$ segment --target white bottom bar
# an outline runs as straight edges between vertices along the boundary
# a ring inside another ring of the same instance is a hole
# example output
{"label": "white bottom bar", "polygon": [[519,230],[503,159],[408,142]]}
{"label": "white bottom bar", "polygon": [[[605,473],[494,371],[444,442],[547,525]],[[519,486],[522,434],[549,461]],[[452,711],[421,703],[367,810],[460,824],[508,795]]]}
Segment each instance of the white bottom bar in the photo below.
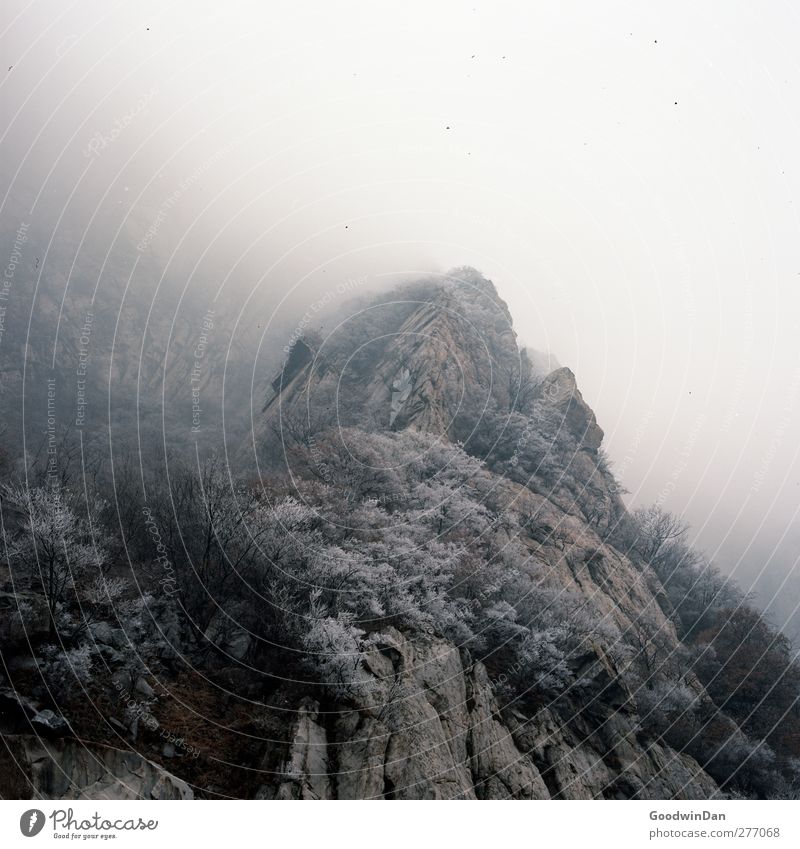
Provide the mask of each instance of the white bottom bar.
{"label": "white bottom bar", "polygon": [[[189,802],[52,801],[0,801],[0,846],[35,846],[36,842],[168,847],[192,845],[236,847],[265,846],[297,847],[318,846],[327,849],[352,849],[362,844],[388,849],[485,846],[494,849],[560,846],[619,849],[649,846],[749,846],[797,847],[800,843],[800,802],[663,802],[631,801],[609,802],[575,801],[533,802],[272,802],[247,801]],[[32,828],[37,834],[27,837],[22,830]]]}

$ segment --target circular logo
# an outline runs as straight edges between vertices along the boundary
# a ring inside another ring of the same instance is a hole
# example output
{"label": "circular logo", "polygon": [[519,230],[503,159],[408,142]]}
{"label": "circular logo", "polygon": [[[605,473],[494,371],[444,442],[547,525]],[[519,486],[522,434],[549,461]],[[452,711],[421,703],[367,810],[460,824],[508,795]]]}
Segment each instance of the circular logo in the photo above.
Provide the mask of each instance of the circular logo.
{"label": "circular logo", "polygon": [[20,819],[20,829],[23,835],[30,837],[38,835],[45,825],[45,815],[41,810],[35,809],[31,809],[23,813]]}

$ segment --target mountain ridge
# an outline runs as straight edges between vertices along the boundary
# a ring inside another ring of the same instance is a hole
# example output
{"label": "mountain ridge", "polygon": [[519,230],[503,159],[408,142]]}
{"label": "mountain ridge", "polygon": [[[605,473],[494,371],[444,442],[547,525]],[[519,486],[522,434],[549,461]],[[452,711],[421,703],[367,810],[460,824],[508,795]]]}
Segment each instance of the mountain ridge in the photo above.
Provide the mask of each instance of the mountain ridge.
{"label": "mountain ridge", "polygon": [[[29,732],[32,726],[59,742],[46,748],[54,769],[67,775],[76,796],[102,791],[113,798],[134,794],[174,798],[219,797],[330,799],[365,798],[654,799],[789,796],[797,791],[800,677],[788,642],[768,627],[737,590],[686,544],[686,526],[657,508],[630,513],[602,449],[603,433],[568,367],[541,373],[539,359],[520,347],[505,303],[481,273],[464,267],[341,307],[338,313],[295,338],[277,375],[257,377],[268,391],[252,438],[260,459],[255,476],[250,449],[239,446],[240,479],[215,455],[169,466],[168,488],[158,470],[117,470],[113,495],[116,510],[81,521],[84,495],[5,487],[2,505],[9,541],[7,592],[0,602],[19,601],[0,631],[10,681],[0,688],[4,733],[17,760],[1,770],[43,797],[63,793],[63,783],[41,768],[42,749]],[[68,517],[70,538],[57,546],[83,560],[55,565],[68,575],[56,601],[39,583],[30,528],[46,534],[49,510]],[[91,581],[96,562],[86,555],[99,536],[104,591]],[[67,686],[74,675],[102,722]]]}
{"label": "mountain ridge", "polygon": [[[362,412],[348,423],[396,432],[411,431],[467,446],[472,436],[456,425],[465,410],[472,412],[494,405],[512,413],[521,401],[540,408],[539,417],[554,416],[575,443],[571,464],[587,477],[605,481],[603,497],[618,515],[625,511],[606,474],[597,472],[597,456],[604,436],[570,369],[561,366],[537,381],[518,346],[509,311],[493,285],[472,268],[452,272],[455,281],[433,286],[396,328],[384,328],[391,340],[370,363],[369,373],[354,368],[350,380],[361,384],[358,397]],[[548,749],[552,762],[542,780],[543,751],[533,756],[539,733],[530,729],[558,723],[551,717],[537,720],[514,713],[509,725],[489,719],[500,711],[482,663],[457,668],[449,677],[460,681],[458,693],[476,687],[474,676],[481,680],[480,704],[493,707],[476,720],[461,715],[455,737],[470,737],[473,722],[494,729],[481,745],[498,754],[490,777],[472,774],[472,783],[462,776],[453,795],[477,795],[485,784],[488,796],[548,798],[553,795],[588,797],[617,792],[607,789],[634,773],[640,784],[634,794],[648,795],[648,784],[659,795],[714,795],[718,787],[691,758],[653,745],[638,751],[630,742],[635,726],[612,712],[603,721],[618,723],[620,740],[628,740],[627,763],[617,774],[608,767],[609,753],[571,739],[567,727],[552,728]],[[590,597],[602,613],[629,629],[637,611],[650,609],[676,648],[678,640],[646,585],[659,583],[653,573],[642,574],[619,552],[609,547],[594,533],[576,523],[574,501],[559,487],[538,499],[528,486],[500,477],[491,486],[507,502],[503,509],[534,515],[545,529],[544,539],[525,538],[528,554],[544,560],[560,586]],[[272,384],[275,393],[265,406],[265,416],[276,435],[297,410],[315,409],[315,398],[325,395],[326,381],[334,372],[338,390],[348,381],[349,357],[342,368],[326,350],[328,340],[298,341]],[[318,703],[306,702],[291,757],[292,764],[308,762],[310,738],[316,739],[316,765],[323,767],[319,751],[350,746],[338,728],[331,732],[318,724]],[[607,680],[597,691],[626,689],[601,644],[587,650],[585,664],[603,667]],[[303,779],[281,785],[276,794],[305,797],[335,793],[353,794],[353,788],[321,789]],[[444,767],[416,764],[413,783],[408,776],[392,781],[392,787],[423,783],[426,794],[447,796],[451,792],[420,776]],[[399,720],[399,730],[383,732],[396,739],[403,726],[436,725],[423,703]],[[413,650],[407,638],[395,632],[392,639],[407,668],[413,668]],[[593,778],[582,777],[577,789],[563,771],[590,772]],[[457,756],[448,749],[454,760],[470,774],[470,761],[462,750]],[[527,729],[527,754],[517,748],[520,729]],[[458,711],[458,697],[449,693],[446,714]],[[659,764],[676,763],[676,778],[667,776]],[[356,332],[349,354],[356,358],[361,342]],[[406,763],[416,763],[412,745],[402,755]],[[437,736],[433,748],[446,749],[450,742]],[[513,787],[497,776],[514,774]],[[343,404],[336,401],[337,419],[341,424]],[[448,650],[443,643],[422,652]],[[456,350],[458,369],[447,354]],[[568,548],[577,556],[565,557],[560,549]],[[415,687],[413,673],[407,686]],[[298,344],[305,349],[296,357]]]}

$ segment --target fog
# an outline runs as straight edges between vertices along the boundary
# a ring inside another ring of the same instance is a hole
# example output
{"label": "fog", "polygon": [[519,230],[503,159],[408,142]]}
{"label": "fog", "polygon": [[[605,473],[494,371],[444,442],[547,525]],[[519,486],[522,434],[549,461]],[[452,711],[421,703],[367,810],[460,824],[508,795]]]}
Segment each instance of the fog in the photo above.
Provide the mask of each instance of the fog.
{"label": "fog", "polygon": [[3,3],[0,170],[4,238],[25,222],[38,255],[31,286],[44,274],[69,282],[73,260],[102,290],[110,273],[129,280],[132,294],[161,275],[185,295],[263,310],[268,337],[288,336],[287,321],[345,279],[363,286],[470,263],[492,278],[511,308],[521,340],[572,367],[607,436],[605,445],[634,506],[657,501],[690,520],[699,546],[747,585],[763,570],[759,586],[785,595],[800,550],[798,434],[800,430],[798,158],[798,13],[789,3],[632,4],[628,3],[385,3],[15,2]]}

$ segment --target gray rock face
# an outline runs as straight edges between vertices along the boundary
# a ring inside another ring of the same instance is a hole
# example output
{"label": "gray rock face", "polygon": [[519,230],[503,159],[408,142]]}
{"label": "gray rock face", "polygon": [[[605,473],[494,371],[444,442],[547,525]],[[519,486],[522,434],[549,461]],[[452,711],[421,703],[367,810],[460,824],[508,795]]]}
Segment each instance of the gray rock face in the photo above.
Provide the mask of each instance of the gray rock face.
{"label": "gray rock face", "polygon": [[313,352],[304,339],[295,343],[281,373],[271,385],[276,393],[266,404],[262,433],[281,427],[280,416],[288,411],[302,412],[308,403],[316,404],[315,385],[328,373],[341,380],[351,404],[369,409],[380,426],[397,430],[410,429],[449,436],[454,417],[466,399],[480,407],[492,399],[507,407],[509,400],[507,375],[498,371],[498,364],[519,364],[519,353],[510,313],[491,283],[473,270],[464,269],[460,281],[433,288],[399,327],[391,328],[385,348],[364,373],[356,373],[350,359],[340,363],[328,357],[325,346]]}
{"label": "gray rock face", "polygon": [[693,760],[659,745],[642,746],[635,738],[636,719],[626,708],[605,716],[597,723],[603,730],[598,733],[578,717],[572,727],[546,707],[530,718],[500,704],[482,663],[467,664],[454,646],[429,636],[411,642],[393,628],[380,635],[380,648],[365,658],[365,666],[376,679],[372,702],[322,714],[318,703],[309,699],[300,704],[288,757],[278,787],[263,786],[261,798],[332,799],[419,799],[680,798],[711,798],[718,788]]}
{"label": "gray rock face", "polygon": [[130,640],[122,629],[112,627],[109,623],[101,621],[94,623],[90,626],[90,632],[94,640],[99,644],[105,645],[117,650],[124,649],[130,644]]}
{"label": "gray rock face", "polygon": [[569,368],[561,367],[550,373],[543,379],[537,389],[536,396],[548,403],[563,414],[565,425],[572,431],[581,447],[591,451],[596,451],[600,448],[604,435],[596,420],[595,414],[585,402],[577,386],[575,375]]}
{"label": "gray rock face", "polygon": [[155,696],[155,692],[150,684],[145,679],[140,677],[136,682],[134,690],[137,695],[147,699],[153,698]]}
{"label": "gray rock face", "polygon": [[133,751],[87,745],[75,740],[46,741],[29,735],[4,735],[4,750],[0,755],[0,774],[3,778],[2,793],[3,798],[76,799],[165,799],[180,800],[193,798],[193,792],[185,782]]}

